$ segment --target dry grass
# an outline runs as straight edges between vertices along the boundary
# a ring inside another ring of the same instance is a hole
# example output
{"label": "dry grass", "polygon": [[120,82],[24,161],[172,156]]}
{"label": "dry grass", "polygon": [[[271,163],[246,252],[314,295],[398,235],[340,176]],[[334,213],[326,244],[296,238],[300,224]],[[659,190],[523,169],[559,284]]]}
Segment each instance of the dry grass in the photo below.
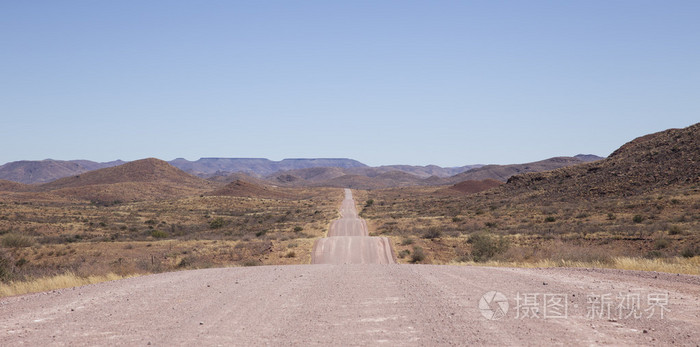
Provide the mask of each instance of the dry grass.
{"label": "dry grass", "polygon": [[49,277],[45,277],[23,281],[13,281],[5,284],[0,282],[0,297],[12,296],[58,289],[68,288],[121,279],[125,277],[113,273],[83,277],[78,276],[70,272],[63,274]]}
{"label": "dry grass", "polygon": [[613,257],[610,262],[594,261],[593,262],[560,260],[556,261],[550,260],[542,260],[535,262],[513,262],[492,260],[485,262],[472,262],[474,261],[454,263],[456,265],[488,266],[497,267],[545,268],[560,267],[589,268],[602,268],[626,270],[649,271],[663,272],[677,274],[700,275],[700,255],[692,258],[683,258],[679,257],[659,259],[653,259],[626,257]]}
{"label": "dry grass", "polygon": [[259,198],[228,196],[194,196],[165,200],[157,200],[111,204],[107,206],[83,201],[41,200],[26,196],[0,193],[0,282],[8,283],[56,276],[69,272],[83,278],[114,273],[121,276],[188,269],[254,264],[308,264],[314,239],[325,235],[330,222],[338,217],[338,207],[343,195],[342,189],[315,188],[311,189],[287,189],[287,198]]}

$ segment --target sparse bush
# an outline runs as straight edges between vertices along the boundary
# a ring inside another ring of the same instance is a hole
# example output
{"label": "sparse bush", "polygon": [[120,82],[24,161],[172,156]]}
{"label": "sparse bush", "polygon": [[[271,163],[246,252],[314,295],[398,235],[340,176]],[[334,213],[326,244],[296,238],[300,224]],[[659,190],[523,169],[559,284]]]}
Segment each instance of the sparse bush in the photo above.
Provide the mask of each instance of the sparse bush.
{"label": "sparse bush", "polygon": [[303,227],[299,226],[295,226],[293,229],[293,231],[298,233],[299,232],[303,231],[304,230]]}
{"label": "sparse bush", "polygon": [[486,261],[492,258],[496,255],[505,252],[509,247],[508,241],[501,236],[497,239],[489,235],[483,234],[475,234],[470,236],[467,242],[472,245],[472,249],[471,253],[472,259],[476,262],[481,262]]}
{"label": "sparse bush", "polygon": [[287,258],[292,258],[296,257],[296,253],[294,251],[290,251],[285,254],[286,259]]}
{"label": "sparse bush", "polygon": [[668,233],[670,235],[681,235],[683,232],[681,228],[677,225],[674,225],[669,228]]}
{"label": "sparse bush", "polygon": [[425,254],[423,248],[419,246],[415,246],[414,245],[413,250],[411,257],[411,263],[417,263],[423,261],[425,258]]}
{"label": "sparse bush", "polygon": [[410,250],[405,249],[405,250],[400,251],[397,256],[398,256],[398,258],[402,259],[411,254]]}
{"label": "sparse bush", "polygon": [[242,262],[241,265],[248,267],[249,266],[259,266],[263,264],[258,260],[254,259],[249,259]]}
{"label": "sparse bush", "polygon": [[423,234],[423,238],[428,239],[434,239],[439,238],[442,236],[442,232],[440,229],[436,228],[430,228]]}
{"label": "sparse bush", "polygon": [[209,227],[212,229],[218,229],[223,227],[226,225],[226,221],[222,218],[221,217],[217,217],[209,222]]}
{"label": "sparse bush", "polygon": [[158,239],[167,238],[168,236],[169,235],[165,232],[160,230],[152,230],[151,232],[151,236]]}
{"label": "sparse bush", "polygon": [[401,245],[406,246],[406,245],[410,245],[414,243],[414,240],[412,238],[408,237],[404,238],[403,238],[401,242]]}
{"label": "sparse bush", "polygon": [[668,247],[670,242],[669,241],[668,239],[664,238],[659,238],[655,240],[654,244],[654,248],[658,250],[664,249]]}
{"label": "sparse bush", "polygon": [[608,213],[607,216],[607,220],[611,220],[611,221],[616,219],[616,215],[612,213]]}
{"label": "sparse bush", "polygon": [[697,255],[700,255],[700,249],[689,245],[685,248],[684,248],[680,255],[686,258],[691,258]]}
{"label": "sparse bush", "polygon": [[555,222],[556,220],[557,219],[553,216],[547,216],[544,220],[544,222],[551,223],[551,222]]}
{"label": "sparse bush", "polygon": [[452,222],[457,223],[461,222],[462,220],[463,222],[463,219],[459,217],[456,216],[452,218]]}
{"label": "sparse bush", "polygon": [[643,216],[639,215],[635,215],[633,218],[633,222],[635,223],[639,223],[643,222],[644,218]]}
{"label": "sparse bush", "polygon": [[370,200],[367,200],[365,204],[365,208],[370,207],[374,204],[374,200],[372,199],[368,199]]}
{"label": "sparse bush", "polygon": [[12,280],[13,276],[13,264],[14,262],[12,256],[0,249],[0,282],[6,282]]}
{"label": "sparse bush", "polygon": [[12,248],[18,248],[31,247],[34,243],[34,239],[28,236],[17,234],[11,233],[3,236],[1,243],[3,247]]}

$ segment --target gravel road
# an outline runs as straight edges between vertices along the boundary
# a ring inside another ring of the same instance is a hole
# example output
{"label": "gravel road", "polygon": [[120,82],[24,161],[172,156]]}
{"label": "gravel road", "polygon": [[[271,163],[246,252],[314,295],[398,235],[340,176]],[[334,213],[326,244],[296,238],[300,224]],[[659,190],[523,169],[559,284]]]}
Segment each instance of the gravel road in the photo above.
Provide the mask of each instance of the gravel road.
{"label": "gravel road", "polygon": [[395,264],[391,244],[386,237],[369,237],[366,221],[358,216],[353,196],[350,189],[345,189],[345,196],[340,208],[341,218],[332,222],[326,238],[319,239],[314,244],[312,252],[312,264]]}
{"label": "gravel road", "polygon": [[[700,277],[617,271],[562,269],[527,269],[414,265],[370,265],[308,265],[210,269],[159,274],[51,292],[0,299],[0,345],[205,345],[436,345],[468,344],[527,345],[561,344],[572,345],[698,345],[700,341]],[[562,295],[567,308],[565,317],[556,317],[552,307],[545,318],[543,294]],[[639,317],[630,309],[617,316],[618,294],[640,294]],[[482,297],[491,290],[501,292],[509,307],[498,320],[491,320],[496,308],[504,302],[488,304]],[[603,297],[609,294],[612,300],[610,316],[597,314],[594,296]],[[649,305],[648,298],[667,298],[663,305]],[[536,295],[535,299],[518,303],[517,296]],[[524,314],[539,308],[539,316]],[[587,318],[588,310],[596,314]]]}

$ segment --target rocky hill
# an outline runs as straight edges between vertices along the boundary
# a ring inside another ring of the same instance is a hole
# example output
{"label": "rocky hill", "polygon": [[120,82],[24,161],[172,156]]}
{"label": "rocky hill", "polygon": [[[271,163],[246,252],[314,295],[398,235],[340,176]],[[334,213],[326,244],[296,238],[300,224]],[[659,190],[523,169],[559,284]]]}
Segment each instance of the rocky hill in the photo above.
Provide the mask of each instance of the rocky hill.
{"label": "rocky hill", "polygon": [[700,183],[700,123],[681,129],[672,129],[640,137],[622,146],[606,159],[581,165],[555,170],[550,172],[530,173],[511,177],[503,188],[507,191],[516,192],[524,190],[544,191],[553,196],[602,196],[609,195],[628,196],[671,186],[694,185]]}
{"label": "rocky hill", "polygon": [[272,187],[264,185],[260,185],[246,181],[240,180],[236,180],[219,189],[204,194],[210,196],[228,196],[245,197],[258,198],[277,199],[288,198],[293,195],[286,193],[283,188]]}
{"label": "rocky hill", "polygon": [[451,177],[445,180],[443,184],[455,184],[459,182],[470,180],[478,180],[493,179],[506,182],[511,176],[524,173],[548,171],[564,167],[585,163],[586,161],[576,157],[555,157],[540,161],[521,164],[501,165],[488,165],[467,171]]}
{"label": "rocky hill", "polygon": [[464,194],[472,194],[487,190],[503,185],[504,183],[500,181],[492,179],[480,180],[482,181],[471,180],[460,182],[446,189],[452,192],[458,192]]}
{"label": "rocky hill", "polygon": [[216,188],[219,184],[193,176],[182,171],[161,160],[150,158],[131,162],[119,166],[91,171],[83,174],[67,177],[39,186],[42,191],[48,191],[61,196],[68,196],[101,202],[108,201],[120,201],[150,199],[157,199],[192,195]]}

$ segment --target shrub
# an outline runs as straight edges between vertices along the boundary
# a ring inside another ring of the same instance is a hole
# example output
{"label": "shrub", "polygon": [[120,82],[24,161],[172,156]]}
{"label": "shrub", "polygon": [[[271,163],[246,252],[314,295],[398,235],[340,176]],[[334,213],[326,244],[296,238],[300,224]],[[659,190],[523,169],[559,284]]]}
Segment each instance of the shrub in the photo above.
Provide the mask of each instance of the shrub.
{"label": "shrub", "polygon": [[294,251],[290,251],[285,254],[286,259],[287,258],[292,258],[296,257],[296,253]]}
{"label": "shrub", "polygon": [[[696,255],[700,255],[700,249],[692,247],[693,246],[686,246],[688,247],[684,248],[680,255],[686,258],[691,258],[695,256]],[[1,276],[0,278],[1,280]]]}
{"label": "shrub", "polygon": [[13,264],[14,262],[12,256],[0,249],[0,282],[6,282],[12,280],[13,276]]}
{"label": "shrub", "polygon": [[152,230],[151,232],[151,236],[158,239],[165,238],[169,237],[167,236],[169,235],[165,232],[160,230]]}
{"label": "shrub", "polygon": [[440,229],[436,228],[429,228],[428,231],[423,234],[423,238],[428,239],[434,239],[439,238],[442,236],[442,232]]}
{"label": "shrub", "polygon": [[414,245],[413,250],[411,257],[411,263],[417,263],[423,261],[425,258],[425,256],[423,248],[419,246],[415,246]]}
{"label": "shrub", "polygon": [[406,250],[403,250],[398,253],[398,257],[402,259],[411,254],[410,250],[404,249]]}
{"label": "shrub", "polygon": [[677,225],[674,225],[669,228],[668,233],[670,235],[681,235],[683,232],[681,228]]}
{"label": "shrub", "polygon": [[402,238],[401,245],[403,245],[404,246],[413,244],[414,242],[413,238],[407,237],[403,239]]}
{"label": "shrub", "polygon": [[223,227],[226,225],[226,221],[222,218],[221,217],[217,217],[209,222],[209,227],[212,229],[218,229]]}
{"label": "shrub", "polygon": [[370,199],[366,201],[365,206],[366,207],[370,207],[374,204],[374,200],[372,199]]}
{"label": "shrub", "polygon": [[28,236],[11,233],[3,236],[1,244],[5,247],[10,248],[18,248],[31,247],[34,243],[33,238]]}
{"label": "shrub", "polygon": [[467,242],[472,245],[472,249],[471,253],[472,259],[476,262],[481,262],[486,261],[492,258],[496,255],[505,252],[509,247],[507,240],[502,237],[496,239],[490,235],[482,234],[475,234],[470,236]]}
{"label": "shrub", "polygon": [[242,262],[242,265],[247,267],[250,266],[259,266],[263,264],[258,260],[254,259],[249,259]]}
{"label": "shrub", "polygon": [[303,231],[304,230],[303,227],[299,226],[295,226],[293,230],[293,231],[298,233],[299,232]]}
{"label": "shrub", "polygon": [[639,215],[635,215],[633,218],[633,222],[635,223],[639,223],[643,222],[644,218],[643,216]]}
{"label": "shrub", "polygon": [[654,248],[658,250],[663,249],[668,247],[669,243],[670,243],[668,239],[664,238],[659,238],[655,240],[654,244]]}
{"label": "shrub", "polygon": [[549,216],[545,218],[544,221],[548,223],[555,222],[556,220],[556,218],[552,216]]}

